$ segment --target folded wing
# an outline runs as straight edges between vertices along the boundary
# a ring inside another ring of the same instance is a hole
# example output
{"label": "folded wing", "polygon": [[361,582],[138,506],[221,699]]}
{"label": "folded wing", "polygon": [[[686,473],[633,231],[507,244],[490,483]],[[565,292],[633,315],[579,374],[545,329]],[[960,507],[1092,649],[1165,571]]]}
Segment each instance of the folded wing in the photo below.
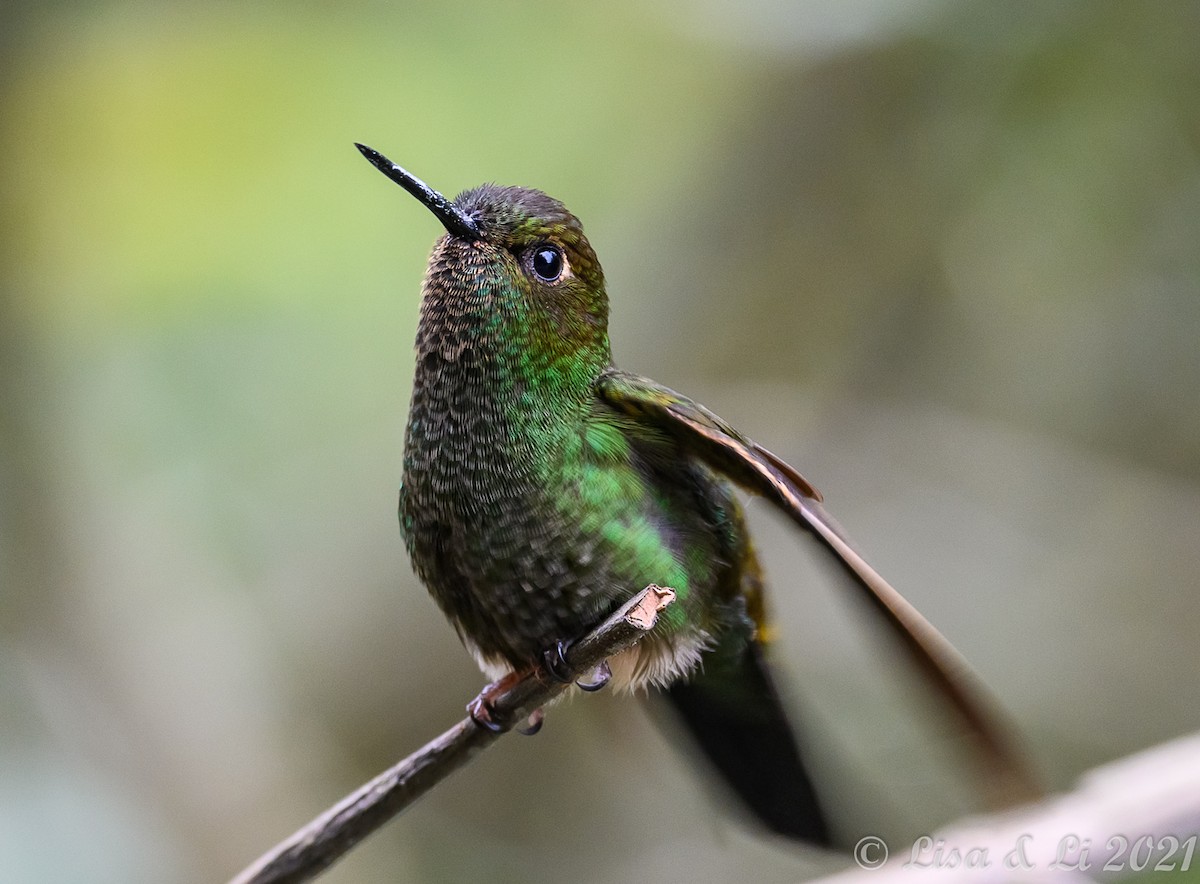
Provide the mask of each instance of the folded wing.
{"label": "folded wing", "polygon": [[916,609],[866,562],[831,516],[823,509],[821,494],[790,465],[746,437],[704,407],[653,381],[613,369],[599,378],[599,394],[614,407],[673,436],[690,452],[747,490],[767,498],[796,523],[812,534],[833,556],[897,636],[908,655],[933,690],[958,717],[984,765],[988,789],[995,804],[1035,799],[1042,792],[1008,741],[992,705],[962,656]]}

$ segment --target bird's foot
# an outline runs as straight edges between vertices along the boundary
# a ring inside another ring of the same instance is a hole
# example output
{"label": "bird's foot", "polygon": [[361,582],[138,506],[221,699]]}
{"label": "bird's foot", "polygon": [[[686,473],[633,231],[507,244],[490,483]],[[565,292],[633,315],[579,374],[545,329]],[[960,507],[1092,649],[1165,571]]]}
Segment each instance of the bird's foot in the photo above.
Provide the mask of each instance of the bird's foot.
{"label": "bird's foot", "polygon": [[487,697],[485,689],[468,704],[466,708],[469,716],[477,727],[495,733],[503,733],[509,729],[509,725],[503,723],[497,719],[493,705]]}
{"label": "bird's foot", "polygon": [[598,691],[607,685],[613,675],[607,660],[603,661],[593,669],[594,677],[589,681],[575,679],[573,668],[565,657],[570,647],[570,642],[557,641],[555,645],[543,653],[544,668],[554,680],[562,684],[570,684],[574,682],[580,689],[590,692]]}
{"label": "bird's foot", "polygon": [[503,694],[510,689],[520,680],[521,674],[515,671],[507,674],[498,680],[486,686],[466,707],[468,714],[473,722],[480,728],[495,733],[504,733],[512,727],[512,722],[505,716],[497,715],[493,698]]}
{"label": "bird's foot", "polygon": [[532,736],[536,734],[541,730],[544,720],[544,715],[543,711],[540,707],[529,715],[526,726],[517,729],[518,733],[527,736]]}
{"label": "bird's foot", "polygon": [[557,641],[554,646],[546,650],[543,654],[543,663],[546,670],[553,679],[562,684],[570,684],[574,679],[572,672],[572,668],[566,659],[566,654],[569,648],[569,642]]}
{"label": "bird's foot", "polygon": [[612,677],[612,670],[607,660],[603,660],[593,671],[593,679],[589,681],[579,680],[575,682],[582,691],[591,692],[599,691],[607,685]]}

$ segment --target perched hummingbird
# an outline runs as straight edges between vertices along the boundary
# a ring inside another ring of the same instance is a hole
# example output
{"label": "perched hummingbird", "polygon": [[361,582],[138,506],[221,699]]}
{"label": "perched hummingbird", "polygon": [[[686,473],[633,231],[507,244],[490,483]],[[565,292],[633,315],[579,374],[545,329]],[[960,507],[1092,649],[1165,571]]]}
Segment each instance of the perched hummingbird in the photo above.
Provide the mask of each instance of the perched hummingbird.
{"label": "perched hummingbird", "polygon": [[830,829],[765,662],[769,633],[762,572],[731,482],[769,499],[829,549],[903,640],[904,646],[980,747],[994,773],[1021,775],[954,649],[862,559],[821,506],[821,496],[798,472],[694,401],[613,365],[608,335],[608,301],[602,268],[577,219],[558,201],[535,189],[483,185],[449,200],[374,150],[356,145],[368,160],[427,207],[447,230],[433,248],[424,282],[399,507],[402,534],[415,570],[485,673],[493,679],[536,662],[566,639],[584,634],[648,583],[672,587],[678,597],[649,637],[608,663],[615,688],[661,688],[714,766],[762,823],[781,834],[821,845],[831,842]]}

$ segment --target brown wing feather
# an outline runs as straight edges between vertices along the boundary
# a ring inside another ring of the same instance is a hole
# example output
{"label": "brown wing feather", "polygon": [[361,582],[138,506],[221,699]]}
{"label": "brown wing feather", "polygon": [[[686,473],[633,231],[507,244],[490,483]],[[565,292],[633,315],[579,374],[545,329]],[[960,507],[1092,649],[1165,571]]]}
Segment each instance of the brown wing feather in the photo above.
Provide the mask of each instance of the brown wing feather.
{"label": "brown wing feather", "polygon": [[667,431],[708,464],[752,492],[765,496],[800,526],[812,533],[832,554],[887,622],[920,672],[961,719],[987,767],[989,790],[997,804],[1034,799],[1043,793],[1019,756],[1015,753],[967,663],[958,651],[896,590],[869,565],[821,505],[821,494],[790,465],[744,436],[707,409],[654,382],[611,369],[599,380],[599,393],[615,407]]}

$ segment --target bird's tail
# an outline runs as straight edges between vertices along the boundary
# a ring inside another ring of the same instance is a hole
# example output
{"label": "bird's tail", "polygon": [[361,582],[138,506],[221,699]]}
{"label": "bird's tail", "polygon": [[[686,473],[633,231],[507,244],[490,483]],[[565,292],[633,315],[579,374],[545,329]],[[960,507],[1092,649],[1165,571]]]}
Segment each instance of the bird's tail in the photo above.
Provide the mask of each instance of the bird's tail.
{"label": "bird's tail", "polygon": [[753,815],[765,826],[778,834],[820,846],[831,846],[831,833],[765,660],[761,643],[730,634],[718,647],[705,654],[703,666],[689,681],[672,684],[664,693],[700,749]]}

